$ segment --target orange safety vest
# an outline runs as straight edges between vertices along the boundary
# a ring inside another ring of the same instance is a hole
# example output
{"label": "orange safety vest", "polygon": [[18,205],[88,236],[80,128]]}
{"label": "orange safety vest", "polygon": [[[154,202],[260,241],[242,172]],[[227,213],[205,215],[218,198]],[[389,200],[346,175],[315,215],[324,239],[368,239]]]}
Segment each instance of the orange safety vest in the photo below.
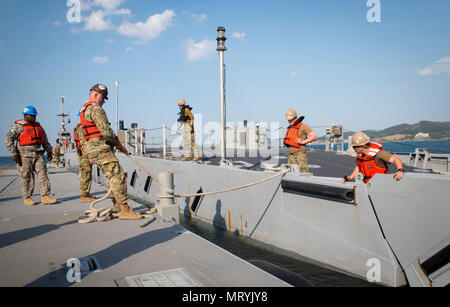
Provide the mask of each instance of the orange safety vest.
{"label": "orange safety vest", "polygon": [[364,182],[367,183],[372,179],[375,174],[380,173],[384,174],[388,174],[387,166],[385,167],[381,167],[377,166],[375,162],[375,158],[376,154],[384,149],[382,148],[383,144],[374,142],[375,143],[370,143],[370,151],[368,155],[363,155],[361,154],[357,155],[357,163],[359,170],[363,173],[364,177]]}
{"label": "orange safety vest", "polygon": [[83,107],[80,112],[80,114],[81,124],[83,128],[83,132],[85,136],[85,139],[88,140],[101,137],[102,135],[95,123],[87,121],[85,118],[84,113],[87,107],[90,105],[94,104],[96,102],[87,102]]}
{"label": "orange safety vest", "polygon": [[297,140],[299,137],[299,132],[300,128],[302,125],[302,123],[298,123],[298,124],[290,126],[287,129],[286,135],[284,139],[284,144],[289,147],[301,148],[301,145],[296,142],[296,138]]}
{"label": "orange safety vest", "polygon": [[83,125],[80,123],[78,123],[74,129],[73,132],[75,144],[77,148],[82,149],[82,147],[80,139],[77,137],[76,130],[77,127]]}
{"label": "orange safety vest", "polygon": [[18,120],[14,123],[22,125],[23,127],[23,131],[19,136],[18,141],[19,139],[19,145],[21,146],[36,145],[44,145],[46,137],[46,134],[43,128],[41,127],[39,122],[35,122],[34,124],[27,123],[26,121],[22,120]]}

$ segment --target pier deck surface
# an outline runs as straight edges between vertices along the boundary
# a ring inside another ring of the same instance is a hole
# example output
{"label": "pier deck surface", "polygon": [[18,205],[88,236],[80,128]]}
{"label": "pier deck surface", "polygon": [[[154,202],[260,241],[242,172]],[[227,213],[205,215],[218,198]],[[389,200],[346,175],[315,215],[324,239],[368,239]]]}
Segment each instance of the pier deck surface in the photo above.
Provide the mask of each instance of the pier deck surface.
{"label": "pier deck surface", "polygon": [[[193,282],[206,287],[284,287],[288,284],[177,225],[172,222],[164,222],[162,218],[156,214],[156,220],[145,228],[138,227],[143,221],[124,221],[116,219],[111,221],[86,224],[78,224],[78,218],[90,205],[79,203],[79,189],[78,176],[61,169],[49,169],[49,177],[51,182],[53,195],[58,201],[57,205],[47,206],[41,205],[37,181],[33,199],[37,204],[32,207],[25,207],[21,194],[21,181],[15,169],[3,169],[0,173],[0,286],[80,286],[84,287],[111,286],[128,286],[127,277],[179,269],[188,274],[185,279],[176,273],[170,274],[151,275],[159,285],[188,286]],[[102,271],[91,273],[82,277],[79,283],[67,282],[67,261],[72,258],[82,259],[86,257],[95,257]],[[91,194],[100,197],[107,193],[103,186],[93,183]],[[130,206],[137,211],[146,211],[147,207],[130,200]],[[95,207],[113,206],[109,199]]]}

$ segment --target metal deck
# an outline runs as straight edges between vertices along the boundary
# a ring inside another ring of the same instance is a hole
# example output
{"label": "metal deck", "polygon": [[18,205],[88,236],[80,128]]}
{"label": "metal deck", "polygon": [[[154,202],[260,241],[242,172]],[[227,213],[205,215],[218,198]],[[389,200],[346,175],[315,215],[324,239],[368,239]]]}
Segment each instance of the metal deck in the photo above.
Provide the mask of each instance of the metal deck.
{"label": "metal deck", "polygon": [[[49,169],[49,176],[52,186],[53,196],[60,201],[54,206],[40,206],[37,183],[33,199],[38,203],[33,207],[24,207],[21,192],[21,182],[15,169],[0,171],[0,286],[132,286],[156,286],[259,287],[284,287],[288,284],[179,226],[172,222],[164,222],[157,214],[155,222],[144,228],[139,227],[142,221],[128,221],[114,220],[107,222],[82,225],[77,223],[78,218],[90,205],[79,203],[78,176],[61,169]],[[82,259],[88,257],[96,258],[100,270],[81,277],[81,283],[72,283],[67,280],[67,261],[72,258]],[[105,188],[93,182],[92,195],[101,196],[106,193]],[[137,211],[148,209],[144,206],[130,200],[130,205]],[[100,207],[108,203],[112,206],[111,201],[96,205]]]}

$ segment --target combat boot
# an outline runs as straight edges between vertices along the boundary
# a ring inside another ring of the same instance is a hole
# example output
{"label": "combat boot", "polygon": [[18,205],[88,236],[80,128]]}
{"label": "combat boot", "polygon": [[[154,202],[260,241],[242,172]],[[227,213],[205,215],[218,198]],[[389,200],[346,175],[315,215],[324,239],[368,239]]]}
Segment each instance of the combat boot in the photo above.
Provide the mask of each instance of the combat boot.
{"label": "combat boot", "polygon": [[142,215],[134,212],[128,205],[129,204],[119,204],[120,208],[120,212],[118,216],[120,220],[135,220],[142,219],[143,217]]}
{"label": "combat boot", "polygon": [[196,162],[197,162],[201,160],[201,158],[200,157],[196,157],[192,160]]}
{"label": "combat boot", "polygon": [[90,196],[80,196],[80,202],[83,203],[90,203],[96,200],[96,197]]}
{"label": "combat boot", "polygon": [[120,204],[119,204],[115,202],[114,201],[113,213],[120,213],[121,209]]}
{"label": "combat boot", "polygon": [[51,205],[56,203],[57,201],[57,200],[52,198],[47,195],[43,196],[42,197],[41,204],[44,205]]}
{"label": "combat boot", "polygon": [[25,198],[24,201],[24,205],[29,206],[34,206],[35,204],[35,202],[30,198]]}
{"label": "combat boot", "polygon": [[192,159],[189,157],[185,157],[180,160],[183,162],[189,161]]}

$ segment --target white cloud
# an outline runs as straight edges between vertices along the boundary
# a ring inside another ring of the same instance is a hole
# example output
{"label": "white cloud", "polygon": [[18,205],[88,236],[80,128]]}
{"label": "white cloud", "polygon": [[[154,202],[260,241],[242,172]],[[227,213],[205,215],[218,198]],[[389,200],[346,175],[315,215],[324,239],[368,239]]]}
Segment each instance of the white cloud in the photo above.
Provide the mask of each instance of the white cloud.
{"label": "white cloud", "polygon": [[106,10],[114,10],[127,0],[84,0],[82,1],[81,2],[81,9],[87,11],[92,9],[92,7],[101,7]]}
{"label": "white cloud", "polygon": [[115,9],[119,6],[124,2],[127,0],[94,0],[94,3],[101,6],[106,9],[111,9],[111,10]]}
{"label": "white cloud", "polygon": [[131,47],[129,47],[124,50],[127,52],[129,52],[133,50]]}
{"label": "white cloud", "polygon": [[202,59],[206,59],[209,58],[215,54],[216,48],[216,41],[214,41],[206,39],[200,42],[196,43],[193,39],[189,38],[183,45],[183,49],[187,50],[186,51],[186,54],[189,61],[194,61]]}
{"label": "white cloud", "polygon": [[52,23],[54,27],[58,27],[62,25],[62,22],[58,21],[56,21]]}
{"label": "white cloud", "polygon": [[418,72],[419,75],[424,76],[436,75],[445,74],[445,73],[450,74],[450,56],[446,56],[446,57],[440,59],[436,61],[432,64],[422,69]]}
{"label": "white cloud", "polygon": [[111,13],[111,15],[131,15],[131,11],[130,9],[126,9],[122,8],[123,9],[116,10]]}
{"label": "white cloud", "polygon": [[94,57],[92,60],[92,62],[99,64],[103,64],[109,61],[109,59],[106,55],[106,57]]}
{"label": "white cloud", "polygon": [[438,64],[443,63],[450,63],[450,56],[447,56],[435,62],[436,63]]}
{"label": "white cloud", "polygon": [[246,35],[246,33],[244,32],[240,33],[238,32],[234,32],[232,35],[233,38],[239,39],[243,39]]}
{"label": "white cloud", "polygon": [[125,22],[116,30],[121,34],[127,36],[140,38],[140,43],[144,43],[151,39],[155,39],[156,38],[171,25],[173,18],[176,16],[173,10],[166,10],[161,14],[156,14],[149,17],[146,22],[141,22],[133,23]]}
{"label": "white cloud", "polygon": [[105,42],[108,44],[113,44],[114,42],[114,40],[112,39],[107,39]]}
{"label": "white cloud", "polygon": [[295,77],[298,75],[298,72],[293,72],[289,75],[294,78]]}
{"label": "white cloud", "polygon": [[111,28],[111,22],[104,19],[106,15],[104,11],[96,11],[91,13],[91,15],[86,18],[85,26],[84,29],[90,31],[103,31],[107,30]]}
{"label": "white cloud", "polygon": [[196,13],[190,15],[190,17],[195,21],[199,23],[200,23],[207,19],[207,15],[205,14],[194,14]]}

